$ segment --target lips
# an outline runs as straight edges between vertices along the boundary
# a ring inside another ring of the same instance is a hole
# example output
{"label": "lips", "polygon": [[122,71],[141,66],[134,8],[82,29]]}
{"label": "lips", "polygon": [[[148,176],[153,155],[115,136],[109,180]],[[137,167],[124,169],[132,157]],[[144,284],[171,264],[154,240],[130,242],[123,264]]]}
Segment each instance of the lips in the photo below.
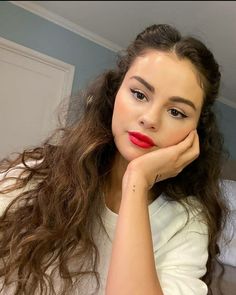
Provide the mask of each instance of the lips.
{"label": "lips", "polygon": [[152,140],[152,139],[141,133],[137,132],[129,132],[129,135],[133,136],[139,140],[146,143],[150,146],[155,146],[155,144]]}

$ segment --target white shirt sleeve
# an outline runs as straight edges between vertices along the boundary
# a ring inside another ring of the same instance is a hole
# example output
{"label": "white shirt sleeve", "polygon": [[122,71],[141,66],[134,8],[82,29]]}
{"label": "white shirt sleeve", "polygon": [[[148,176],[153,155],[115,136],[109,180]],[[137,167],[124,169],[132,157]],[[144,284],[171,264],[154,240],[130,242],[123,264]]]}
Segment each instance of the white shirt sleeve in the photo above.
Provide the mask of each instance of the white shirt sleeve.
{"label": "white shirt sleeve", "polygon": [[208,257],[208,233],[207,226],[193,217],[186,226],[182,230],[178,232],[170,239],[158,250],[154,252],[155,256],[157,272],[164,295],[206,295],[208,291],[207,285],[200,279],[206,272],[206,265]]}

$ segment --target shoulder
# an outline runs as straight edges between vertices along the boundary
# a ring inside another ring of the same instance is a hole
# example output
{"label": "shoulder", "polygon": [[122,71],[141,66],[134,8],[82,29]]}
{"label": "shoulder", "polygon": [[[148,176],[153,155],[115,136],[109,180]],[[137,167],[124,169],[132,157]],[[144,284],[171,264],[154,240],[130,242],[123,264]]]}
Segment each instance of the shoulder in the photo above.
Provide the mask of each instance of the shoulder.
{"label": "shoulder", "polygon": [[183,204],[179,203],[180,202],[170,200],[165,194],[160,196],[159,204],[161,204],[150,217],[153,233],[153,235],[158,237],[159,244],[158,242],[159,247],[160,247],[169,240],[175,235],[179,232],[184,231],[198,230],[200,233],[207,234],[208,230],[204,217],[202,205],[195,197],[191,196],[187,197]]}
{"label": "shoulder", "polygon": [[158,274],[165,294],[192,295],[203,295],[207,294],[207,285],[200,279],[206,272],[206,265],[208,257],[208,227],[204,221],[201,205],[195,197],[189,197],[185,204],[186,208],[177,202],[173,201],[165,200],[158,213],[156,212],[155,217],[152,221],[154,234],[153,238],[155,261]]}
{"label": "shoulder", "polygon": [[152,221],[164,229],[171,225],[175,230],[179,230],[186,225],[191,223],[194,221],[199,222],[204,224],[205,220],[203,212],[203,206],[197,198],[193,196],[188,196],[182,203],[173,200],[168,197],[164,194],[160,195],[159,205],[153,213],[151,217]]}

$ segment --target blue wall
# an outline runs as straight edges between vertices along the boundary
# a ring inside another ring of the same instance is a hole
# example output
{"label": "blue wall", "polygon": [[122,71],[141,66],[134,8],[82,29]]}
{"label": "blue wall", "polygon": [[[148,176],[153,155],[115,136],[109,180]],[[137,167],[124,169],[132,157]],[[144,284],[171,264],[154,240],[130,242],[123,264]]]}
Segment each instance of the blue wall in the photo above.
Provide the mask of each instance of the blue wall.
{"label": "blue wall", "polygon": [[89,80],[99,74],[101,71],[114,65],[116,53],[68,30],[26,10],[8,2],[4,1],[0,1],[0,36],[9,40],[30,48],[63,61],[75,65],[75,74],[72,92],[73,94],[77,93],[77,90],[84,87]]}
{"label": "blue wall", "polygon": [[217,117],[220,129],[224,136],[225,143],[225,147],[226,147],[230,154],[230,158],[236,160],[236,109],[222,103],[218,102],[217,103],[216,105],[217,109]]}
{"label": "blue wall", "polygon": [[[6,1],[0,1],[0,36],[7,39],[38,51],[71,64],[75,65],[75,73],[72,94],[76,94],[78,90],[82,88],[92,79],[104,70],[114,66],[116,54],[112,51],[105,48],[45,19],[27,11]],[[219,122],[220,128],[225,138],[225,144],[230,153],[231,159],[236,159],[236,109],[230,107],[220,102],[217,105]]]}

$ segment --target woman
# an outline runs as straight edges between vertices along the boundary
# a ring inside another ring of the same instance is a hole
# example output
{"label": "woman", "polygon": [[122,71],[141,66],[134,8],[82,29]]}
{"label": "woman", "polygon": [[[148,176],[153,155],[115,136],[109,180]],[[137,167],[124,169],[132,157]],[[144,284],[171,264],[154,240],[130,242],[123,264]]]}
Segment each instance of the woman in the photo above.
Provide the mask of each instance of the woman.
{"label": "woman", "polygon": [[217,244],[227,212],[219,187],[219,181],[223,156],[223,142],[217,126],[213,106],[218,94],[221,76],[216,62],[211,52],[199,41],[191,37],[182,37],[176,29],[168,25],[152,25],[139,34],[134,41],[119,58],[115,69],[105,72],[88,88],[85,96],[87,100],[82,117],[71,125],[61,129],[62,134],[51,144],[52,136],[39,147],[25,151],[16,159],[3,159],[0,165],[2,173],[1,190],[2,205],[0,255],[2,263],[0,272],[4,294],[80,294],[151,294],[200,295],[207,294],[211,279],[213,259],[220,253]]}

